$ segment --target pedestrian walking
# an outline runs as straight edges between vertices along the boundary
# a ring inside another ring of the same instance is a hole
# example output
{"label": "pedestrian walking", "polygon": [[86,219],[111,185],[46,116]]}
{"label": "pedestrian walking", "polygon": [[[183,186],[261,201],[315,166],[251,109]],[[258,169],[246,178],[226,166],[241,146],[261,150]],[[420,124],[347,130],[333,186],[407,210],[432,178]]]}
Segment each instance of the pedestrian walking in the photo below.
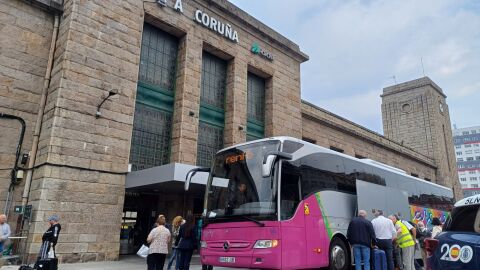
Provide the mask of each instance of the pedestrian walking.
{"label": "pedestrian walking", "polygon": [[9,240],[9,238],[11,234],[11,230],[9,224],[5,221],[7,221],[7,218],[5,214],[1,214],[0,217],[0,257]]}
{"label": "pedestrian walking", "polygon": [[443,225],[440,220],[439,218],[435,217],[432,219],[432,223],[433,227],[432,229],[431,238],[435,238],[439,233],[443,231]]}
{"label": "pedestrian walking", "polygon": [[400,248],[401,254],[401,261],[398,263],[404,267],[400,269],[409,270],[415,270],[414,262],[414,258],[415,244],[414,239],[406,225],[395,215],[388,216],[393,223],[397,231],[396,245]]}
{"label": "pedestrian walking", "polygon": [[362,262],[365,270],[370,270],[370,250],[372,245],[376,245],[376,239],[374,230],[371,222],[366,219],[367,213],[365,210],[359,210],[358,217],[354,217],[350,223],[348,227],[347,238],[353,248],[355,263],[355,270],[362,270]]}
{"label": "pedestrian walking", "polygon": [[387,265],[387,270],[394,270],[394,265],[393,250],[394,248],[393,243],[393,239],[396,238],[397,234],[395,227],[390,219],[384,217],[382,210],[377,210],[375,213],[376,218],[372,219],[372,224],[375,232],[377,243],[378,248],[384,251],[386,255]]}
{"label": "pedestrian walking", "polygon": [[172,224],[171,230],[172,240],[171,239],[172,247],[172,252],[168,262],[167,270],[170,270],[175,260],[175,270],[179,270],[178,250],[176,244],[179,233],[180,227],[182,223],[183,218],[181,216],[177,216],[173,219]]}
{"label": "pedestrian walking", "polygon": [[176,245],[179,252],[179,260],[180,264],[179,266],[179,270],[189,270],[191,260],[196,243],[195,224],[194,220],[193,215],[188,215],[185,223],[180,227],[179,234],[177,238],[177,242]]}
{"label": "pedestrian walking", "polygon": [[168,247],[171,236],[170,232],[165,226],[166,221],[164,215],[159,215],[156,222],[158,224],[156,228],[152,229],[147,238],[147,243],[150,243],[149,249],[149,253],[147,257],[147,264],[148,270],[163,270],[163,268],[166,256],[168,253]]}

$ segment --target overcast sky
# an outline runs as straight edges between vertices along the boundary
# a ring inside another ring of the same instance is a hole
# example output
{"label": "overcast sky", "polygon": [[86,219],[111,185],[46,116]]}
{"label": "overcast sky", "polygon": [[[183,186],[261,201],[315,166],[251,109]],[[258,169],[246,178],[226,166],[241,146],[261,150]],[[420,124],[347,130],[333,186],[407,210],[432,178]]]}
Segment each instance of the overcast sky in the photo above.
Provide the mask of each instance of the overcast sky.
{"label": "overcast sky", "polygon": [[383,0],[345,1],[303,0],[299,1],[277,0],[230,0],[235,4],[264,23],[298,44],[303,52],[310,56],[310,60],[302,65],[302,98],[341,116],[345,117],[378,132],[382,133],[380,94],[383,88],[394,84],[394,75],[398,83],[418,78],[423,76],[421,61],[422,57],[425,73],[443,89],[447,96],[452,123],[460,127],[480,125],[480,0],[465,1],[457,0]]}

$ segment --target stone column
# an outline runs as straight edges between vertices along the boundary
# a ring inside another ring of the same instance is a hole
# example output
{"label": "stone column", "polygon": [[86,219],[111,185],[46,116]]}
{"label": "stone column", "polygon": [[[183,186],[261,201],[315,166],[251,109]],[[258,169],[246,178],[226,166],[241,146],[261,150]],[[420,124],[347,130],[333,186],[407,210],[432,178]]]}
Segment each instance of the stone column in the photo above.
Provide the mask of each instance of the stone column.
{"label": "stone column", "polygon": [[226,147],[246,141],[247,109],[247,63],[238,56],[229,62],[227,73],[227,85],[226,96],[225,117],[224,146]]}
{"label": "stone column", "polygon": [[175,162],[191,164],[196,164],[198,132],[200,93],[200,89],[202,69],[202,41],[192,33],[184,36],[180,42],[178,55],[179,59],[178,62],[173,121],[172,144],[172,154],[171,162]]}

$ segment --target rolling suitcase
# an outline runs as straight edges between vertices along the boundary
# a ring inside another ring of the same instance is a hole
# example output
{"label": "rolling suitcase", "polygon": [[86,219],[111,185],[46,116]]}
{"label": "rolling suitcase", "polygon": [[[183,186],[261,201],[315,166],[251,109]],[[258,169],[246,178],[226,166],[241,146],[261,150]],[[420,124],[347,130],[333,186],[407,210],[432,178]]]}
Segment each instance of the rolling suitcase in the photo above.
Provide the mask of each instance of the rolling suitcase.
{"label": "rolling suitcase", "polygon": [[41,245],[39,257],[36,262],[33,269],[38,270],[58,270],[58,259],[56,258],[48,258],[49,249],[52,248],[51,243],[47,241],[43,241],[42,246]]}
{"label": "rolling suitcase", "polygon": [[379,249],[373,249],[373,254],[372,258],[373,260],[371,264],[372,270],[387,270],[387,266],[386,255],[384,251]]}
{"label": "rolling suitcase", "polygon": [[58,270],[58,259],[56,258],[44,258],[46,259],[42,259],[38,260],[35,270]]}

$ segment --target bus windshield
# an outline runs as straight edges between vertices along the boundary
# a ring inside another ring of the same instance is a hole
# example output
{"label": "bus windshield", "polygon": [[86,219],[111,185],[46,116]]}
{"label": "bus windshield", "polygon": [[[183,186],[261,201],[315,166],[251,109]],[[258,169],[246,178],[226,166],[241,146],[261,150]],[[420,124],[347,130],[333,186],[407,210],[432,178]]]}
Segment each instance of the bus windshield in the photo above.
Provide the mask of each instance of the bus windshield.
{"label": "bus windshield", "polygon": [[216,155],[213,168],[207,186],[207,208],[206,219],[213,219],[219,218],[223,221],[226,219],[252,216],[256,218],[265,220],[272,219],[276,219],[276,181],[273,174],[269,177],[262,177],[262,165],[264,156],[267,152],[274,151],[278,151],[280,147],[280,141],[275,140],[244,145],[229,149]]}

